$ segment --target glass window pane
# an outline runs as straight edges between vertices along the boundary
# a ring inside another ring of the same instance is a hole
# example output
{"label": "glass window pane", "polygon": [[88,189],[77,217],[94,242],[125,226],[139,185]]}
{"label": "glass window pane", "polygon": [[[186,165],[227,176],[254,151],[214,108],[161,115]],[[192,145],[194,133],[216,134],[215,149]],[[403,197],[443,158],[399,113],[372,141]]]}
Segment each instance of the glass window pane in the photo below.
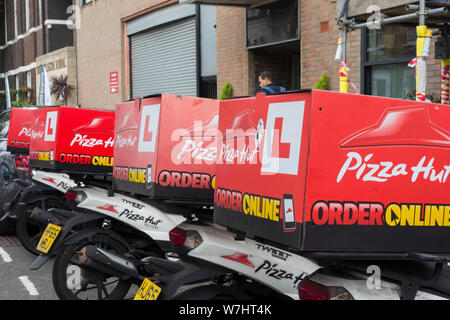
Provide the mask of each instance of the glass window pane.
{"label": "glass window pane", "polygon": [[416,56],[416,31],[415,27],[409,27],[397,25],[385,25],[382,29],[376,30],[368,30],[367,35],[367,62],[373,63],[387,61],[392,59],[411,58],[411,59]]}
{"label": "glass window pane", "polygon": [[371,95],[396,98],[403,98],[401,99],[415,97],[416,80],[415,79],[415,70],[402,63],[403,64],[395,64],[376,66],[371,67]]}
{"label": "glass window pane", "polygon": [[249,47],[267,44],[293,39],[298,39],[299,35],[298,28],[298,0],[287,0],[285,1],[277,1],[272,3],[247,10],[247,46]]}

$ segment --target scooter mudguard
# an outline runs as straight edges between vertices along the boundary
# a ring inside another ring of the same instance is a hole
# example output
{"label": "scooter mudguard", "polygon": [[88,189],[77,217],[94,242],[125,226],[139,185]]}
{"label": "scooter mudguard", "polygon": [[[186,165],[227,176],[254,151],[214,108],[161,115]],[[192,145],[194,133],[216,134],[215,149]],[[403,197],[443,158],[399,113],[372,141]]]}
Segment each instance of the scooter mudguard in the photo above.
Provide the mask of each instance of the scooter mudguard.
{"label": "scooter mudguard", "polygon": [[20,211],[23,207],[31,203],[41,200],[48,199],[49,195],[53,195],[62,196],[61,192],[57,191],[57,190],[39,182],[34,181],[29,185],[19,192],[18,196],[11,202],[5,215],[2,220],[7,218],[7,217],[11,216],[16,212]]}
{"label": "scooter mudguard", "polygon": [[13,217],[15,215],[12,215],[11,210],[18,201],[19,199],[20,201],[20,196],[21,192],[32,184],[31,181],[18,179],[16,179],[11,182],[16,186],[18,186],[13,190],[17,192],[16,193],[12,198],[8,198],[9,202],[4,202],[2,205],[2,217],[0,218],[0,222],[3,221],[9,217]]}
{"label": "scooter mudguard", "polygon": [[[60,247],[60,244],[63,244],[74,226],[103,218],[104,217],[99,214],[84,212],[74,212],[72,217],[66,222],[62,228],[58,237],[50,250],[47,254],[41,254],[35,259],[30,267],[31,270],[37,270],[44,264],[53,256],[57,253]],[[65,211],[58,209],[53,209],[56,211]]]}

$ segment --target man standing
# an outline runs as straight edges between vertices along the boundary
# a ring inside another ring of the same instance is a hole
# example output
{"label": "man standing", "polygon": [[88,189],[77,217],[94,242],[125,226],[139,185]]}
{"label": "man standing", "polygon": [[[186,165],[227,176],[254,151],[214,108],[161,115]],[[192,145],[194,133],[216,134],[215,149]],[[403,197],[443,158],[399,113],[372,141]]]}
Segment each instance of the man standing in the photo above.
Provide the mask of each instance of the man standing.
{"label": "man standing", "polygon": [[261,92],[267,94],[265,95],[269,95],[284,92],[286,91],[286,89],[273,83],[273,77],[272,73],[268,71],[265,71],[260,74],[259,79],[260,90],[257,92],[259,93]]}

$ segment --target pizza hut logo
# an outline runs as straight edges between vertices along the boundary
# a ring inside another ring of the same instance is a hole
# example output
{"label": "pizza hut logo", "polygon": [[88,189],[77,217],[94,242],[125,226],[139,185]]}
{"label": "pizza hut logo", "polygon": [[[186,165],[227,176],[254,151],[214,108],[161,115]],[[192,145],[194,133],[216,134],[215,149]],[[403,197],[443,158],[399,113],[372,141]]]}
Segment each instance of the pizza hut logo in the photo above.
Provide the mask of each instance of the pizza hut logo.
{"label": "pizza hut logo", "polygon": [[236,262],[247,266],[253,268],[255,268],[255,265],[250,261],[248,255],[246,254],[240,253],[236,253],[232,255],[226,255],[222,256],[222,258]]}
{"label": "pizza hut logo", "polygon": [[99,209],[111,212],[116,214],[120,214],[119,213],[116,209],[115,206],[111,205],[103,205],[105,206],[97,207],[97,209]]}
{"label": "pizza hut logo", "polygon": [[23,135],[25,135],[27,137],[31,137],[31,128],[22,128],[21,131],[20,131],[18,136],[21,137]]}
{"label": "pizza hut logo", "polygon": [[38,138],[41,139],[43,138],[44,134],[45,133],[41,130],[37,131],[33,131],[33,129],[31,133],[31,138],[34,139]]}
{"label": "pizza hut logo", "polygon": [[92,148],[99,146],[103,146],[105,148],[110,148],[114,145],[114,141],[112,137],[111,137],[107,140],[98,139],[90,137],[87,135],[76,134],[72,140],[70,146],[72,146],[76,144],[81,147],[85,147]]}
{"label": "pizza hut logo", "polygon": [[389,146],[425,146],[445,148],[450,148],[450,133],[444,129],[437,126],[431,121],[428,109],[424,107],[411,107],[407,108],[390,109],[386,111],[379,122],[371,127],[355,134],[341,142],[341,148],[351,148]]}

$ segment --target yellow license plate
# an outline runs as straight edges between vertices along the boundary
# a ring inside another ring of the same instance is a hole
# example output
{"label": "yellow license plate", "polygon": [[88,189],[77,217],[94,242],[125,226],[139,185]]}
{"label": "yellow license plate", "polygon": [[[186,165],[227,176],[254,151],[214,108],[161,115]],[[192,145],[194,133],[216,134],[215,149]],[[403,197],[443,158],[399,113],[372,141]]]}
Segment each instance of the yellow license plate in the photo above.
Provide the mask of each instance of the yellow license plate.
{"label": "yellow license plate", "polygon": [[135,296],[134,300],[157,300],[158,297],[161,292],[161,288],[160,288],[148,279],[146,278],[141,285]]}
{"label": "yellow license plate", "polygon": [[48,224],[48,225],[43,234],[37,246],[37,250],[43,253],[47,254],[51,248],[54,242],[61,230],[61,227],[53,224]]}

